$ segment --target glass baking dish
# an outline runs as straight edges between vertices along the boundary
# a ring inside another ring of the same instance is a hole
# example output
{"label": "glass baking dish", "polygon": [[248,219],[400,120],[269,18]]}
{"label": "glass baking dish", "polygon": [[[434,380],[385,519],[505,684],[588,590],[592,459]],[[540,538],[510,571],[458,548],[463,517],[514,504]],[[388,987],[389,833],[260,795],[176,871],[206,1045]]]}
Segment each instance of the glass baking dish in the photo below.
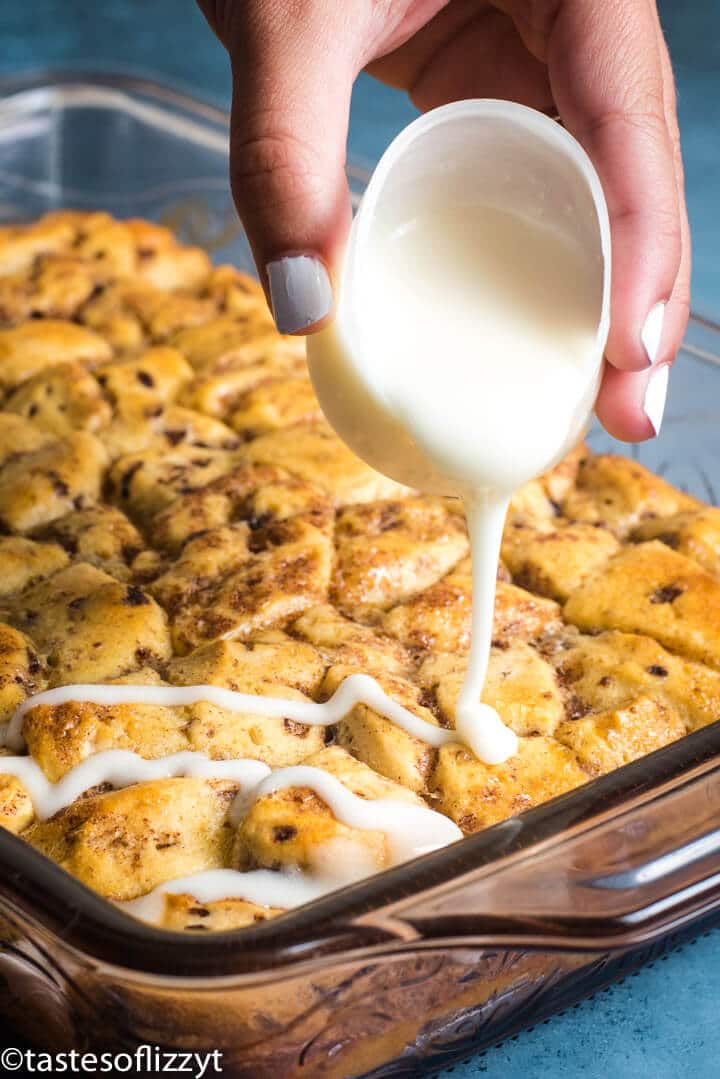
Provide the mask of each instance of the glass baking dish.
{"label": "glass baking dish", "polygon": [[[606,777],[434,854],[350,887],[275,920],[248,929],[205,936],[173,933],[137,923],[8,833],[0,832],[0,1012],[20,1034],[43,1048],[130,1049],[144,1042],[170,1049],[223,1051],[223,1074],[242,1077],[412,1075],[434,1070],[570,1004],[720,917],[720,724],[716,723]],[[219,260],[251,268],[249,251],[233,210],[227,182],[227,115],[160,85],[123,76],[65,74],[0,83],[0,220],[18,222],[62,206],[106,209],[120,216],[141,215],[170,224],[185,241],[202,244]],[[720,326],[694,319],[676,370],[662,440],[630,449],[634,457],[686,489],[716,503],[712,479],[720,464],[716,398],[720,384]],[[351,165],[348,171],[354,197],[360,196],[367,173]],[[594,448],[609,448],[609,438],[596,429],[589,437]]]}

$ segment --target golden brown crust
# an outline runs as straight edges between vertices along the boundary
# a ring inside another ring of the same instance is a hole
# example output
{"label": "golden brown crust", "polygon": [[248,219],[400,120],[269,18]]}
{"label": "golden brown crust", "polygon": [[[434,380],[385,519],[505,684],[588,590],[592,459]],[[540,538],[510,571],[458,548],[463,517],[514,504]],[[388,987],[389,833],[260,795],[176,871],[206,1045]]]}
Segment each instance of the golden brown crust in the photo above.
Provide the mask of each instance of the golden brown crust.
{"label": "golden brown crust", "polygon": [[571,717],[582,716],[591,711],[603,711],[621,706],[647,695],[669,705],[682,719],[688,731],[715,721],[718,717],[718,701],[720,697],[720,673],[707,666],[672,654],[650,637],[613,631],[593,636],[578,635],[552,657],[568,697],[568,712]]}
{"label": "golden brown crust", "polygon": [[111,358],[112,350],[103,337],[70,321],[53,319],[41,319],[20,324],[16,326],[0,329],[0,383],[5,390],[12,390],[41,373],[55,366],[72,362],[81,363],[91,368]]}
{"label": "golden brown crust", "polygon": [[171,930],[206,931],[218,931],[242,928],[256,924],[284,912],[280,908],[262,907],[242,899],[232,898],[202,904],[193,896],[186,894],[178,895],[170,894],[165,897],[165,908],[159,924],[162,928]]}
{"label": "golden brown crust", "polygon": [[46,673],[44,662],[30,637],[7,624],[0,623],[0,721],[9,721],[17,707],[26,697],[45,688],[46,684]]}
{"label": "golden brown crust", "polygon": [[9,608],[9,616],[17,627],[26,632],[45,656],[50,670],[49,685],[77,682],[101,682],[153,661],[158,663],[170,657],[171,645],[166,614],[149,595],[136,586],[123,584],[90,564],[81,562],[61,570],[46,581],[31,586],[14,599]]}
{"label": "golden brown crust", "polygon": [[603,774],[658,749],[682,736],[685,732],[685,727],[680,718],[669,706],[649,697],[639,697],[626,706],[615,708],[603,713],[593,714],[561,724],[555,731],[556,739],[574,751],[582,766],[592,775]]}
{"label": "golden brown crust", "polygon": [[520,738],[518,753],[503,764],[493,766],[482,763],[461,745],[453,744],[441,748],[431,782],[431,788],[437,801],[437,807],[453,819],[465,833],[470,834],[586,782],[590,778],[573,751],[554,739],[543,736]]}
{"label": "golden brown crust", "polygon": [[720,581],[693,561],[657,541],[651,541],[623,549],[600,573],[590,577],[569,597],[564,610],[566,619],[586,631],[615,629],[652,636],[670,650],[720,668]]}
{"label": "golden brown crust", "polygon": [[[34,810],[32,800],[29,793],[20,780],[14,776],[0,774],[0,826],[16,834],[22,833],[34,820]],[[0,763],[3,758],[0,754]]]}
{"label": "golden brown crust", "polygon": [[608,529],[580,523],[550,523],[534,528],[518,521],[510,520],[507,525],[502,546],[502,558],[510,571],[514,581],[531,591],[562,602],[589,576],[601,569],[619,549],[619,542]]}
{"label": "golden brown crust", "polygon": [[[452,729],[470,636],[471,580],[466,530],[459,502],[411,493],[355,458],[323,420],[306,371],[303,340],[277,334],[259,284],[230,266],[212,268],[204,252],[179,245],[169,230],[145,221],[116,221],[107,214],[62,211],[27,226],[0,228],[0,721],[6,721],[27,695],[72,681],[185,686],[199,683],[304,701],[327,699],[350,673],[370,673],[397,702],[431,725]],[[394,798],[439,809],[470,833],[574,787],[715,720],[720,713],[720,510],[702,505],[635,463],[579,447],[549,473],[526,485],[512,498],[498,573],[493,646],[484,697],[520,737],[519,755],[500,766],[485,766],[460,744],[431,748],[361,703],[330,729],[232,711],[204,702],[181,707],[79,703],[37,707],[26,714],[22,730],[31,753],[52,783],[102,749],[125,749],[149,759],[195,749],[213,759],[252,758],[277,768],[306,762],[335,776],[362,798]],[[227,816],[238,787],[228,781],[178,777],[89,792],[45,822],[37,820],[23,782],[3,773],[0,753],[0,822],[113,900],[133,898],[174,877],[213,868],[298,867],[363,874],[389,864],[385,833],[347,828],[313,791],[296,787],[259,798],[237,827]],[[196,931],[244,926],[278,912],[237,898],[204,904],[188,894],[166,897],[162,925]]]}
{"label": "golden brown crust", "polygon": [[337,514],[335,529],[336,560],[329,598],[342,612],[365,621],[375,608],[385,609],[423,592],[439,580],[467,553],[468,543],[464,521],[457,512],[450,512],[441,499],[407,498],[403,500],[370,503],[345,508]]}
{"label": "golden brown crust", "polygon": [[700,508],[700,503],[670,485],[635,461],[611,455],[587,456],[579,464],[576,484],[569,489],[561,501],[561,513],[569,519],[605,526],[623,538],[644,521],[672,516],[678,512]]}
{"label": "golden brown crust", "polygon": [[78,432],[60,440],[46,442],[39,449],[10,458],[0,470],[0,521],[8,530],[23,533],[46,525],[74,509],[94,504],[100,498],[104,469],[108,459],[102,442],[86,432]]}
{"label": "golden brown crust", "polygon": [[[502,720],[519,735],[543,734],[552,735],[558,725],[565,717],[565,699],[556,673],[551,664],[531,645],[519,639],[515,639],[505,647],[492,647],[486,681],[482,699],[496,709]],[[433,694],[438,707],[448,726],[454,726],[456,705],[462,684],[465,668],[465,660],[455,655],[437,654],[426,660],[419,671],[419,679]]]}
{"label": "golden brown crust", "polygon": [[720,510],[716,507],[704,507],[700,510],[685,512],[668,517],[650,519],[636,528],[631,537],[636,542],[656,539],[682,554],[697,562],[705,569],[716,577],[720,577]]}
{"label": "golden brown crust", "polygon": [[255,463],[276,465],[303,479],[316,485],[328,494],[337,506],[373,501],[393,497],[406,491],[401,485],[380,475],[353,455],[322,420],[313,424],[305,424],[263,435],[249,443],[241,452],[245,458]]}
{"label": "golden brown crust", "polygon": [[80,561],[92,564],[120,581],[131,580],[133,564],[145,548],[145,542],[140,532],[117,507],[101,503],[96,503],[85,509],[77,510],[57,519],[37,534],[45,540],[55,541],[52,545],[45,543],[42,547],[56,549],[57,544],[74,561]]}
{"label": "golden brown crust", "polygon": [[228,865],[233,834],[226,815],[238,788],[232,782],[191,778],[173,778],[137,784],[129,788],[83,797],[47,821],[33,823],[23,835],[28,841],[86,884],[112,899],[127,900],[138,897],[169,879]]}

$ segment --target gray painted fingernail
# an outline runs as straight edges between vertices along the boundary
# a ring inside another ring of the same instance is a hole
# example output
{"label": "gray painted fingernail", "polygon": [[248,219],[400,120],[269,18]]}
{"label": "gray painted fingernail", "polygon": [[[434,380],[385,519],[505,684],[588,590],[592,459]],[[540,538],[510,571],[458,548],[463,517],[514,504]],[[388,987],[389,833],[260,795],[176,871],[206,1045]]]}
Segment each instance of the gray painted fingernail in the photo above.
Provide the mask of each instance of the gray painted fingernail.
{"label": "gray painted fingernail", "polygon": [[666,304],[662,301],[653,306],[648,315],[641,331],[641,338],[650,366],[654,363],[657,357],[662,334]]}
{"label": "gray painted fingernail", "polygon": [[656,437],[660,432],[665,406],[668,386],[669,372],[669,365],[664,364],[652,372],[646,388],[643,409],[653,428]]}
{"label": "gray painted fingernail", "polygon": [[266,269],[268,278],[273,315],[278,329],[281,333],[294,333],[307,328],[328,315],[332,308],[333,300],[332,288],[326,268],[320,260],[311,256],[302,255],[284,257],[268,263]]}

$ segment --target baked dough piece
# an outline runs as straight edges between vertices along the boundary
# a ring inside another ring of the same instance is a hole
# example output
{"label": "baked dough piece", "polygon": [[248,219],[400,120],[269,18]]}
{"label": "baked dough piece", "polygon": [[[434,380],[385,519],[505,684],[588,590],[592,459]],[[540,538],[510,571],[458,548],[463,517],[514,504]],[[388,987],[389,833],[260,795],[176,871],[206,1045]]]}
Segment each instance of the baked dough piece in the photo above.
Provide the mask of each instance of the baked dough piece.
{"label": "baked dough piece", "polygon": [[701,508],[699,501],[682,493],[635,461],[611,455],[586,456],[579,464],[576,485],[570,489],[561,502],[561,512],[566,518],[605,526],[623,538],[645,521],[657,518],[670,517],[682,511]]}
{"label": "baked dough piece", "polygon": [[195,377],[183,391],[183,400],[192,407],[213,415],[227,417],[242,403],[243,395],[271,379],[305,374],[303,339],[283,336],[277,332],[259,286],[240,274],[234,281],[228,275],[228,268],[221,268],[210,286],[211,293],[222,296],[223,313],[197,326],[186,328],[174,336],[172,342],[186,357],[195,371]]}
{"label": "baked dough piece", "polygon": [[[409,734],[363,703],[352,708],[336,727],[335,737],[338,743],[378,773],[410,790],[418,792],[426,791],[428,778],[434,763],[435,751],[428,743]],[[398,676],[376,674],[376,679],[387,694],[413,714],[435,726],[442,725],[429,705],[433,703],[429,695],[411,681]],[[337,689],[347,675],[360,672],[349,666],[338,664],[330,668],[321,688],[322,695],[327,698]]]}
{"label": "baked dough piece", "polygon": [[603,572],[588,579],[569,598],[564,609],[566,619],[586,631],[613,629],[652,636],[670,650],[720,668],[720,580],[707,573],[695,562],[657,541],[627,547],[609,563]]}
{"label": "baked dough piece", "polygon": [[650,697],[640,697],[626,705],[565,722],[555,730],[556,739],[573,750],[584,768],[593,775],[606,773],[664,746],[685,734],[685,727],[680,717],[667,705]]}
{"label": "baked dough piece", "polygon": [[145,521],[172,503],[177,497],[200,489],[218,477],[232,470],[234,459],[231,450],[209,446],[199,446],[185,440],[183,435],[171,449],[166,445],[157,445],[120,457],[110,469],[108,480],[111,497],[139,521]]}
{"label": "baked dough piece", "polygon": [[219,931],[243,928],[283,913],[282,908],[262,907],[242,899],[231,898],[204,903],[187,894],[168,894],[165,898],[165,906],[159,925],[167,930],[210,931]]}
{"label": "baked dough piece", "polygon": [[56,543],[41,543],[19,536],[0,537],[0,601],[22,590],[35,581],[48,577],[68,564],[68,556],[61,546]]}
{"label": "baked dough piece", "polygon": [[716,507],[705,507],[698,511],[689,511],[669,517],[648,520],[636,528],[631,536],[634,541],[643,541],[657,539],[673,549],[697,562],[711,574],[720,577],[720,510]]}
{"label": "baked dough piece", "polygon": [[[182,401],[189,406],[218,417],[231,417],[247,393],[271,379],[304,374],[304,351],[297,339],[282,338],[274,331],[269,331],[259,340],[253,340],[209,361],[198,362],[200,367],[191,383],[183,390]],[[237,323],[233,321],[232,326],[237,335]],[[182,345],[182,339],[176,339],[176,344]]]}
{"label": "baked dough piece", "polygon": [[[59,705],[40,705],[26,713],[22,730],[30,752],[51,782],[57,782],[67,771],[95,753],[113,749],[130,750],[149,760],[188,750],[198,750],[212,759],[246,758],[262,760],[275,767],[293,765],[325,746],[325,729],[310,727],[281,718],[270,718],[251,713],[232,712],[206,702],[180,707],[167,707],[140,703],[104,705],[72,701]],[[324,666],[313,647],[285,639],[275,643],[257,643],[251,648],[236,642],[219,642],[168,664],[165,679],[149,666],[112,681],[118,684],[178,685],[209,684],[250,693],[307,700],[321,680]]]}
{"label": "baked dough piece", "polygon": [[244,523],[251,534],[280,521],[300,514],[330,533],[334,517],[328,499],[319,489],[292,476],[284,470],[266,466],[253,466],[237,461],[231,471],[208,483],[198,490],[182,493],[172,503],[153,518],[150,533],[153,544],[176,555],[187,541],[221,527]]}
{"label": "baked dough piece", "polygon": [[112,356],[112,350],[103,337],[70,321],[50,319],[43,319],[24,323],[10,328],[0,329],[0,384],[7,392],[52,367],[70,362],[82,363],[91,369]]}
{"label": "baked dough piece", "polygon": [[84,797],[46,821],[33,823],[24,833],[25,839],[84,883],[110,899],[120,900],[136,898],[170,879],[225,866],[229,863],[233,831],[227,815],[237,792],[236,785],[228,781],[185,777],[139,783],[123,789]]}
{"label": "baked dough piece", "polygon": [[402,500],[370,503],[345,508],[338,513],[335,528],[336,559],[329,597],[340,610],[363,621],[374,608],[385,609],[430,587],[467,553],[468,543],[464,520],[459,513],[450,511],[441,499],[406,498]]}
{"label": "baked dough piece", "polygon": [[187,543],[175,565],[152,584],[152,592],[166,608],[170,616],[175,647],[182,654],[207,641],[232,638],[248,639],[254,634],[268,627],[285,625],[303,611],[326,598],[332,565],[332,546],[330,537],[311,520],[298,516],[276,522],[249,534],[245,525],[215,529]]}
{"label": "baked dough piece", "polygon": [[376,677],[393,676],[412,677],[417,665],[414,654],[397,641],[372,627],[354,622],[341,614],[329,604],[321,604],[310,609],[291,624],[289,631],[292,635],[313,644],[329,665],[342,666],[355,673],[366,673]]}
{"label": "baked dough piece", "polygon": [[46,442],[36,450],[10,458],[0,470],[0,521],[8,530],[23,533],[47,524],[73,509],[79,509],[96,501],[99,497],[107,455],[102,443],[91,434],[79,432],[61,440]]}
{"label": "baked dough piece", "polygon": [[[14,776],[0,774],[0,826],[16,834],[23,832],[32,822],[34,818],[34,810],[31,796],[21,781]],[[0,754],[0,773],[2,758],[5,754],[4,749]]]}
{"label": "baked dough piece", "polygon": [[[331,875],[340,880],[355,879],[391,865],[387,836],[383,832],[350,827],[338,821],[324,801],[310,788],[293,786],[258,798],[246,814],[238,830],[235,857],[240,868],[299,868]],[[403,787],[384,778],[339,747],[329,747],[307,759],[306,765],[319,768],[340,780],[352,793],[366,799],[389,799],[408,804],[422,806],[422,800]]]}
{"label": "baked dough piece", "polygon": [[105,338],[119,354],[127,354],[152,344],[171,343],[175,335],[184,328],[202,323],[214,315],[215,305],[212,300],[186,292],[171,292],[134,277],[122,278],[111,281],[88,300],[80,312],[80,318],[87,326]]}
{"label": "baked dough piece", "polygon": [[[23,718],[22,732],[29,752],[51,782],[56,783],[71,769],[96,753],[114,749],[128,750],[150,760],[189,748],[186,730],[188,721],[187,710],[161,707],[141,703],[103,706],[90,702],[71,701],[60,705],[39,705],[29,710]],[[162,685],[164,681],[152,667],[136,669],[127,676],[108,680],[111,684]]]}
{"label": "baked dough piece", "polygon": [[[111,505],[97,503],[85,509],[74,511],[54,521],[40,533],[45,540],[54,540],[73,560],[89,563],[104,571],[120,581],[130,580],[132,573],[132,564],[145,548],[145,542],[140,532],[119,509]],[[56,549],[55,545],[45,543],[44,548]]]}
{"label": "baked dough piece", "polygon": [[[432,651],[468,651],[470,644],[472,597],[472,582],[469,566],[461,564],[444,578],[425,592],[388,612],[381,622],[385,631],[412,647]],[[498,579],[496,586],[493,635],[495,641],[504,643],[513,639],[534,640],[559,629],[562,624],[560,608],[554,601],[533,594],[513,584]]]}
{"label": "baked dough piece", "polygon": [[205,280],[210,270],[210,263],[206,254],[198,248],[180,247],[169,229],[140,220],[116,221],[106,215],[96,214],[92,220],[83,224],[79,232],[75,247],[81,257],[94,263],[108,281],[120,277],[134,276],[164,290],[171,290],[196,286]]}
{"label": "baked dough piece", "polygon": [[30,420],[6,411],[0,411],[0,468],[19,456],[30,453],[54,441],[53,437],[49,432],[44,432]]}
{"label": "baked dough piece", "polygon": [[[313,647],[277,634],[279,639],[246,645],[238,641],[217,641],[169,664],[168,676],[175,685],[212,684],[250,694],[301,700],[311,699],[317,695],[326,665]],[[214,758],[246,758],[262,760],[275,768],[296,765],[325,746],[325,728],[318,726],[310,726],[280,717],[266,717],[251,713],[230,712],[215,705],[201,702],[186,709],[187,717],[184,730],[185,748],[199,750]]]}
{"label": "baked dough piece", "polygon": [[529,590],[562,602],[590,576],[599,571],[619,549],[619,543],[612,533],[606,529],[582,523],[552,522],[533,528],[519,521],[509,521],[505,531],[502,547],[502,558],[516,582]]}
{"label": "baked dough piece", "polygon": [[493,766],[482,763],[467,749],[457,744],[450,744],[440,749],[430,785],[437,808],[452,818],[466,834],[472,833],[583,784],[591,778],[573,751],[553,738],[539,735],[520,739],[518,753],[503,764]]}
{"label": "baked dough piece", "polygon": [[720,719],[720,672],[694,661],[672,654],[650,637],[618,632],[606,632],[595,636],[579,636],[570,639],[567,647],[556,653],[553,659],[568,696],[568,711],[571,716],[581,716],[590,711],[603,711],[619,707],[630,701],[646,696],[668,704],[681,718],[688,732]]}
{"label": "baked dough piece", "polygon": [[70,247],[76,235],[76,229],[73,215],[66,212],[48,214],[30,225],[8,225],[0,228],[0,273],[4,278],[18,272],[28,271],[39,256],[59,252]]}
{"label": "baked dough piece", "polygon": [[139,408],[148,408],[165,405],[175,400],[182,387],[193,378],[192,368],[179,350],[170,347],[156,346],[134,356],[104,365],[96,371],[97,381],[117,408],[124,412]]}
{"label": "baked dough piece", "polygon": [[88,563],[78,563],[31,587],[14,600],[10,608],[10,616],[15,624],[27,633],[47,658],[50,685],[78,682],[99,682],[138,668],[149,662],[163,660],[172,653],[166,614],[149,595],[136,586],[123,584]]}
{"label": "baked dough piece", "polygon": [[322,414],[310,380],[302,375],[289,375],[271,378],[248,390],[236,400],[228,422],[244,439],[248,440],[268,432],[301,424],[320,422]]}
{"label": "baked dough piece", "polygon": [[9,721],[18,705],[29,695],[44,690],[46,683],[46,672],[43,660],[30,638],[11,626],[0,622],[0,722]]}
{"label": "baked dough piece", "polygon": [[93,295],[102,277],[97,268],[74,254],[48,254],[38,254],[30,273],[23,269],[0,278],[0,315],[7,324],[16,324],[28,319],[36,319],[43,316],[50,318],[68,320],[76,318],[83,306]]}
{"label": "baked dough piece", "polygon": [[[244,348],[249,345],[258,351],[269,341],[280,337],[275,329],[269,312],[265,304],[258,303],[239,315],[228,314],[215,318],[204,320],[202,324],[179,331],[173,339],[173,345],[184,355],[195,371],[209,371],[226,357],[242,354]],[[295,351],[299,356],[302,352],[301,343],[295,342]]]}
{"label": "baked dough piece", "polygon": [[112,409],[103,396],[97,380],[77,361],[54,365],[51,371],[42,372],[25,381],[7,397],[4,408],[34,421],[39,427],[59,437],[67,437],[80,430],[96,433],[109,424]]}
{"label": "baked dough piece", "polygon": [[307,481],[315,484],[330,495],[335,505],[341,506],[390,498],[407,491],[401,485],[381,475],[362,462],[342,443],[325,422],[300,425],[261,436],[249,443],[241,452],[247,459],[256,463],[277,465]]}
{"label": "baked dough piece", "polygon": [[[541,734],[550,735],[565,718],[566,707],[563,693],[555,671],[549,662],[539,654],[537,650],[518,638],[504,647],[494,646],[491,651],[486,681],[482,699],[496,709],[502,720],[519,735]],[[433,694],[442,715],[449,726],[454,726],[457,702],[467,665],[465,657],[454,655],[435,655],[424,661],[418,675],[420,680]]]}
{"label": "baked dough piece", "polygon": [[103,440],[111,459],[124,458],[119,466],[119,471],[132,466],[138,455],[150,450],[160,457],[176,447],[181,447],[181,452],[190,453],[194,450],[220,450],[231,451],[238,447],[239,440],[233,431],[224,424],[199,412],[173,404],[163,405],[142,404],[132,396],[125,405],[117,407],[113,419],[103,433]]}

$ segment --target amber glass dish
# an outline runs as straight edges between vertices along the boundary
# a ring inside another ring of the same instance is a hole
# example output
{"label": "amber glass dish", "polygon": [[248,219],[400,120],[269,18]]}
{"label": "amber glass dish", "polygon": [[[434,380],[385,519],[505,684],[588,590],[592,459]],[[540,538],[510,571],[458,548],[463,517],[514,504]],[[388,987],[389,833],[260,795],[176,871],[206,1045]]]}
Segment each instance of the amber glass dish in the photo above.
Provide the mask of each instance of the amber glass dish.
{"label": "amber glass dish", "polygon": [[[504,1037],[602,986],[720,916],[720,727],[717,722],[601,779],[452,846],[249,929],[200,936],[154,929],[119,911],[11,834],[0,831],[0,1012],[19,1034],[45,1048],[128,1049],[145,1042],[171,1049],[222,1050],[225,1076],[300,1076],[418,1075]],[[202,245],[220,260],[251,268],[249,250],[232,208],[227,182],[227,115],[166,88],[124,76],[63,74],[0,85],[0,220],[27,221],[50,209],[70,206],[150,218],[171,225],[183,241]],[[711,482],[720,462],[717,422],[720,328],[698,318],[691,322],[661,442],[633,449],[643,464],[707,501],[718,502]],[[366,173],[352,165],[348,171],[354,195],[361,193]],[[597,430],[589,438],[594,449],[607,448],[607,437]]]}

